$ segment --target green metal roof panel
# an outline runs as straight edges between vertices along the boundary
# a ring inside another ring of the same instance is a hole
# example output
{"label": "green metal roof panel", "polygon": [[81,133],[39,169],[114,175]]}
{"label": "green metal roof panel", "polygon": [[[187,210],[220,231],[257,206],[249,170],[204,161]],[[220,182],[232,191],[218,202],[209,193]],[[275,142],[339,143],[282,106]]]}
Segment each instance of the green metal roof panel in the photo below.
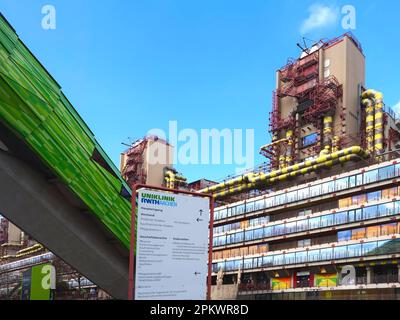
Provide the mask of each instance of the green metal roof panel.
{"label": "green metal roof panel", "polygon": [[[33,151],[48,165],[64,184],[84,202],[96,216],[125,246],[129,248],[130,238],[130,201],[122,196],[120,193],[123,187],[131,194],[130,188],[122,178],[119,171],[97,142],[93,134],[72,105],[63,94],[58,84],[22,42],[7,21],[0,14],[0,119],[28,144]],[[101,166],[93,157],[95,150],[101,158]]]}

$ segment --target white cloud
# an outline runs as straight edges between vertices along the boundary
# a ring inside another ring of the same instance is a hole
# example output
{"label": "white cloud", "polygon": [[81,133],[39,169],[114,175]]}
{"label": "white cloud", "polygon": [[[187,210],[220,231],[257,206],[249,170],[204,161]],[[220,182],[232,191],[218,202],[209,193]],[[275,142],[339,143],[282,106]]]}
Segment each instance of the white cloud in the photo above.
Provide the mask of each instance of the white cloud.
{"label": "white cloud", "polygon": [[302,22],[300,29],[300,33],[303,35],[317,28],[322,28],[330,26],[338,22],[339,16],[339,8],[330,6],[326,6],[319,4],[312,4],[308,10],[310,14],[308,18]]}
{"label": "white cloud", "polygon": [[392,108],[396,113],[400,113],[400,100],[397,104],[392,107]]}

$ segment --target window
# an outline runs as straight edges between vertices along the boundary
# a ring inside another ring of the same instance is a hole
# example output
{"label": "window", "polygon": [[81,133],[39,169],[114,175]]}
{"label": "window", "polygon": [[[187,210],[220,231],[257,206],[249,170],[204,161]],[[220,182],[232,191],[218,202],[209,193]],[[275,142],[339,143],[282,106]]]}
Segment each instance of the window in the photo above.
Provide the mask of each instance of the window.
{"label": "window", "polygon": [[287,193],[287,202],[293,202],[297,200],[297,191],[294,191]]}
{"label": "window", "polygon": [[303,247],[307,247],[311,245],[311,240],[309,239],[301,239],[303,240],[298,240],[298,246],[299,248]]}
{"label": "window", "polygon": [[334,216],[333,214],[332,214],[328,214],[330,215],[321,216],[321,227],[325,227],[333,225],[334,219],[333,220]]}
{"label": "window", "polygon": [[303,231],[308,229],[308,220],[306,219],[301,220],[297,221],[297,231],[300,232],[298,231]]}
{"label": "window", "polygon": [[272,266],[273,264],[273,256],[265,256],[263,257],[262,258],[262,265],[263,267]]}
{"label": "window", "polygon": [[338,240],[339,242],[343,241],[347,241],[351,239],[351,230],[345,230],[347,231],[342,231],[338,232]]}
{"label": "window", "polygon": [[295,263],[296,259],[295,261],[295,253],[286,253],[285,256],[285,264],[291,264]]}
{"label": "window", "polygon": [[335,184],[336,190],[337,191],[345,189],[349,188],[348,187],[348,178],[346,177],[344,178],[343,178],[336,180]]}
{"label": "window", "polygon": [[296,263],[303,263],[307,261],[307,251],[302,251],[300,252],[296,252],[296,259],[295,257]]}
{"label": "window", "polygon": [[286,233],[291,233],[296,232],[296,222],[289,222],[291,223],[286,223],[285,232]]}
{"label": "window", "polygon": [[367,202],[377,201],[381,199],[381,191],[374,191],[376,192],[371,192],[367,194]]}
{"label": "window", "polygon": [[253,268],[253,258],[248,258],[250,259],[244,259],[244,269],[249,269]]}
{"label": "window", "polygon": [[376,170],[369,171],[364,173],[364,183],[369,183],[374,182],[378,180],[378,169],[374,169]]}
{"label": "window", "polygon": [[309,228],[312,229],[319,228],[320,226],[320,222],[321,218],[319,217],[313,217],[315,218],[310,218],[309,221]]}
{"label": "window", "polygon": [[356,257],[361,255],[361,244],[354,244],[352,245],[348,245],[347,248],[348,253],[348,257]]}
{"label": "window", "polygon": [[268,237],[272,236],[273,232],[273,227],[271,226],[267,227],[264,227],[264,237]]}
{"label": "window", "polygon": [[308,251],[308,262],[317,261],[320,259],[320,254],[319,256],[320,250],[318,249],[314,250],[312,250]]}
{"label": "window", "polygon": [[359,221],[363,219],[363,211],[362,209],[358,209],[356,210],[355,211],[355,221]]}
{"label": "window", "polygon": [[365,238],[366,234],[366,229],[364,228],[359,228],[351,230],[352,234],[351,239],[353,240],[357,240]]}
{"label": "window", "polygon": [[254,230],[246,230],[245,235],[245,239],[246,241],[250,241],[254,239]]}
{"label": "window", "polygon": [[257,228],[259,229],[255,229],[254,232],[254,239],[259,239],[263,238],[263,228]]}
{"label": "window", "polygon": [[284,234],[284,224],[278,224],[280,225],[275,225],[274,228],[274,235],[280,235]]}
{"label": "window", "polygon": [[333,192],[335,189],[335,185],[334,181],[328,181],[330,182],[323,183],[322,186],[322,193],[325,194]]}
{"label": "window", "polygon": [[379,179],[382,180],[388,179],[394,177],[395,172],[394,167],[395,166],[388,166],[379,169]]}
{"label": "window", "polygon": [[319,196],[321,193],[321,185],[317,185],[310,187],[310,195],[311,197],[315,196]]}
{"label": "window", "polygon": [[341,259],[346,257],[346,246],[338,246],[340,247],[335,247],[334,250],[334,258],[337,259]]}
{"label": "window", "polygon": [[265,208],[265,203],[264,199],[260,199],[262,200],[258,200],[255,202],[254,209],[255,210],[261,210]]}
{"label": "window", "polygon": [[347,222],[347,211],[343,211],[345,212],[339,212],[334,215],[335,223],[336,224],[342,224]]}
{"label": "window", "polygon": [[274,256],[273,261],[273,265],[280,265],[284,264],[284,255],[282,254],[278,254],[280,255],[274,255],[273,258]]}
{"label": "window", "polygon": [[305,147],[312,145],[316,143],[318,139],[318,135],[317,133],[313,133],[311,134],[306,136],[302,138],[302,146]]}
{"label": "window", "polygon": [[378,215],[381,216],[394,215],[394,204],[392,203],[386,203],[378,206]]}
{"label": "window", "polygon": [[377,247],[377,243],[375,242],[370,242],[366,243],[363,243],[362,246],[362,255],[371,255],[375,254],[376,249]]}
{"label": "window", "polygon": [[331,260],[333,255],[333,248],[324,248],[326,249],[321,249],[320,252],[320,259],[323,260]]}
{"label": "window", "polygon": [[363,209],[363,213],[364,219],[371,219],[376,217],[377,215],[377,206],[368,206],[370,207],[366,207]]}

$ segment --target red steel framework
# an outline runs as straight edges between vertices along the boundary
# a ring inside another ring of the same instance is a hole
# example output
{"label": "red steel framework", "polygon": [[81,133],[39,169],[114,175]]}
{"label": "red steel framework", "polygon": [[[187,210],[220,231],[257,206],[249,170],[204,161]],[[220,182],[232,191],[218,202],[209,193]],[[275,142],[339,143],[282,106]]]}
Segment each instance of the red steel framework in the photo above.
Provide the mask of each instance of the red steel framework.
{"label": "red steel framework", "polygon": [[147,146],[148,142],[146,138],[135,141],[126,153],[127,161],[125,167],[122,171],[122,174],[129,185],[140,183],[142,184],[146,182],[146,174],[144,166],[143,168],[144,160],[144,152]]}
{"label": "red steel framework", "polygon": [[208,267],[207,286],[207,300],[211,300],[211,291],[212,269],[212,260],[213,238],[214,212],[214,199],[212,195],[203,193],[194,192],[183,190],[171,189],[163,187],[154,186],[143,184],[132,184],[132,192],[131,203],[132,207],[131,214],[131,238],[130,245],[129,268],[128,300],[134,300],[135,294],[134,295],[135,286],[134,282],[135,274],[135,253],[134,255],[136,236],[135,232],[136,218],[136,195],[138,190],[143,188],[146,189],[164,191],[171,193],[178,194],[184,194],[199,197],[204,197],[210,199],[210,212],[209,235]]}

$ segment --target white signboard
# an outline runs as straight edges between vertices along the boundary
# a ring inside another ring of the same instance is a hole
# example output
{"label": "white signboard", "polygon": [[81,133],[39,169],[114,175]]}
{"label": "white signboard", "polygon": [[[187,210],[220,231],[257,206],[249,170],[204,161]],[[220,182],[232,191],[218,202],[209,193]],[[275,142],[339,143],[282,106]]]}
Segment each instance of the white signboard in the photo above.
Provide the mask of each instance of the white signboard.
{"label": "white signboard", "polygon": [[206,300],[207,283],[209,204],[209,198],[141,189],[138,193],[136,265],[135,278],[135,300]]}

